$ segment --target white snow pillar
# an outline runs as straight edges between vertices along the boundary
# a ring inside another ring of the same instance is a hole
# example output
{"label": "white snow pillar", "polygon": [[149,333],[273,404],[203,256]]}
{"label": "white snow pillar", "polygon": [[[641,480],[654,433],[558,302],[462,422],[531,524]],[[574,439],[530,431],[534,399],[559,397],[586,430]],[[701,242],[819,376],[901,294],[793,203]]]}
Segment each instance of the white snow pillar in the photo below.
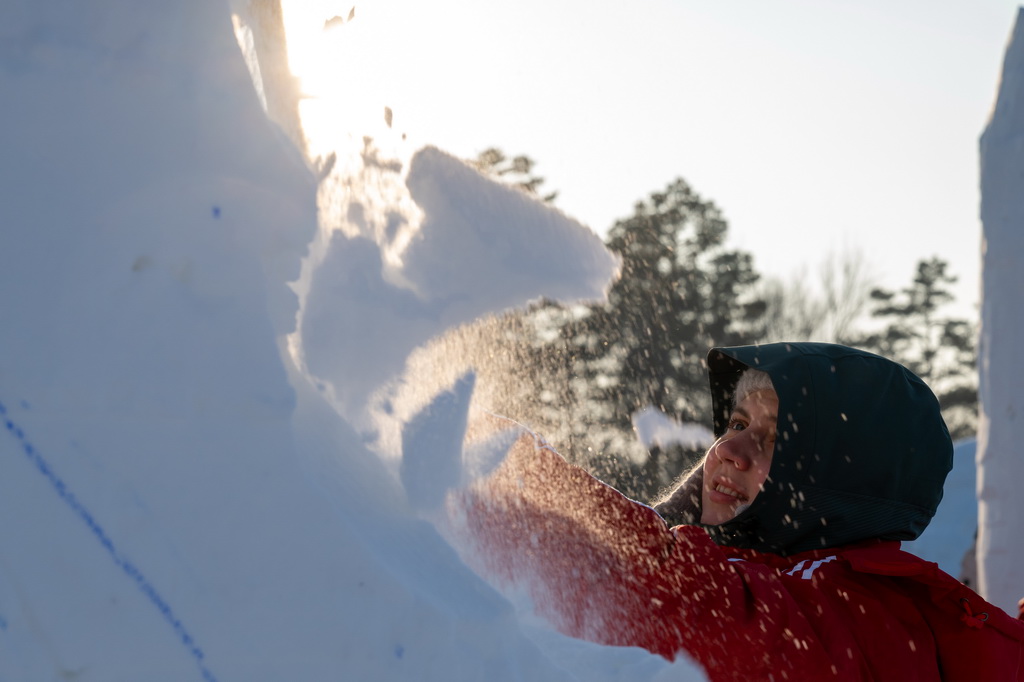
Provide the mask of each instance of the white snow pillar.
{"label": "white snow pillar", "polygon": [[997,100],[989,122],[980,139],[982,246],[982,295],[979,357],[980,411],[977,454],[979,510],[978,566],[980,591],[985,598],[1016,616],[1018,599],[1024,596],[1024,413],[1024,9],[1020,10],[1006,53]]}

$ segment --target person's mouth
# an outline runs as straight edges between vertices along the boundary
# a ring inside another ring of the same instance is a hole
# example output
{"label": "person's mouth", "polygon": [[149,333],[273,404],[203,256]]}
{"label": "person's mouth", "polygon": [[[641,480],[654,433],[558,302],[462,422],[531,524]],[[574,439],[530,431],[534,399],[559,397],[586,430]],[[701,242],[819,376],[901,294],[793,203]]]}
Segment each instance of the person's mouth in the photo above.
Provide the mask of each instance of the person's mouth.
{"label": "person's mouth", "polygon": [[748,497],[743,493],[735,488],[727,481],[722,479],[719,479],[713,482],[712,490],[721,495],[726,496],[740,503],[744,503],[748,501]]}

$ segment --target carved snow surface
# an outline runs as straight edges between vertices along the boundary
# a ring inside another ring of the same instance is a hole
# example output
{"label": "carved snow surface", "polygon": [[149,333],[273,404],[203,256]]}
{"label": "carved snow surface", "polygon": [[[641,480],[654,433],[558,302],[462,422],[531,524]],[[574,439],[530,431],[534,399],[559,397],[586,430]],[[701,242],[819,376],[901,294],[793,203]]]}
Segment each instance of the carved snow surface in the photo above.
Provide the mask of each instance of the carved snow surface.
{"label": "carved snow surface", "polygon": [[1024,416],[1021,388],[1024,384],[1024,367],[1020,356],[1024,343],[1024,310],[1021,305],[1024,280],[1024,194],[1021,190],[1024,174],[1024,10],[1020,11],[1006,51],[1000,86],[993,114],[981,138],[981,215],[983,226],[981,328],[979,350],[979,381],[980,409],[978,448],[979,539],[978,544],[979,586],[983,597],[1014,614],[1018,598],[1024,597],[1024,585],[1020,568],[1024,559],[1024,496],[1020,495],[1024,472],[1024,459],[1020,445],[1020,426]]}

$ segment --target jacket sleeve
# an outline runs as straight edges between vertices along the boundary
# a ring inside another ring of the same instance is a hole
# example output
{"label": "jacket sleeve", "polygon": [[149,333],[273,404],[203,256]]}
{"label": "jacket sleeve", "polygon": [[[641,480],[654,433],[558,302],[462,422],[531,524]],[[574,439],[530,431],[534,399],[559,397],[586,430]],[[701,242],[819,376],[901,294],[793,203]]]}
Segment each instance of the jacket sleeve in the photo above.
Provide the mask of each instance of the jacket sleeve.
{"label": "jacket sleeve", "polygon": [[527,435],[520,438],[499,470],[453,500],[457,530],[466,560],[494,583],[531,597],[534,609],[563,633],[602,644],[642,647],[672,660],[683,650],[703,665],[713,680],[756,679],[763,672],[799,671],[802,679],[833,679],[833,669],[796,602],[765,573],[751,572],[730,561],[700,528],[682,527],[671,530],[652,509],[625,497]]}

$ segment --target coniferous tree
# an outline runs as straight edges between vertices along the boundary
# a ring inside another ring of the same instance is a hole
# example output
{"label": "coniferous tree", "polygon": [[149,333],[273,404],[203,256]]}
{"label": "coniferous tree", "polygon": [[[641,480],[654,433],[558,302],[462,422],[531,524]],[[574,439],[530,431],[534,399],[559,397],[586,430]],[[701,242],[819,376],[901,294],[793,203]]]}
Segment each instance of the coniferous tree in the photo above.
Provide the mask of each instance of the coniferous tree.
{"label": "coniferous tree", "polygon": [[903,364],[929,384],[938,397],[947,423],[954,438],[962,438],[975,433],[977,419],[976,326],[966,320],[943,315],[943,309],[955,299],[950,288],[958,279],[948,271],[948,263],[939,257],[919,261],[911,285],[897,291],[876,288],[870,295],[875,305],[871,315],[884,324],[879,331],[852,339],[852,344],[893,359]]}
{"label": "coniferous tree", "polygon": [[587,394],[589,423],[579,439],[587,441],[587,453],[575,453],[582,463],[593,468],[619,462],[617,470],[598,472],[619,488],[639,497],[648,497],[670,482],[694,453],[656,452],[645,460],[635,457],[638,446],[629,418],[643,407],[654,406],[676,420],[706,422],[711,407],[706,385],[705,354],[710,347],[755,342],[765,303],[754,296],[753,287],[758,278],[750,254],[725,248],[727,224],[718,207],[701,197],[681,178],[635,206],[634,215],[617,222],[609,232],[607,245],[622,257],[621,277],[610,290],[607,304],[576,311],[563,325],[559,336],[571,358],[572,373]]}
{"label": "coniferous tree", "polygon": [[544,177],[538,176],[534,173],[535,160],[525,155],[519,155],[509,158],[500,148],[492,147],[479,153],[477,157],[470,162],[482,172],[531,194],[535,195],[543,201],[552,202],[556,199],[558,192],[554,191],[541,195],[540,187],[545,181]]}

